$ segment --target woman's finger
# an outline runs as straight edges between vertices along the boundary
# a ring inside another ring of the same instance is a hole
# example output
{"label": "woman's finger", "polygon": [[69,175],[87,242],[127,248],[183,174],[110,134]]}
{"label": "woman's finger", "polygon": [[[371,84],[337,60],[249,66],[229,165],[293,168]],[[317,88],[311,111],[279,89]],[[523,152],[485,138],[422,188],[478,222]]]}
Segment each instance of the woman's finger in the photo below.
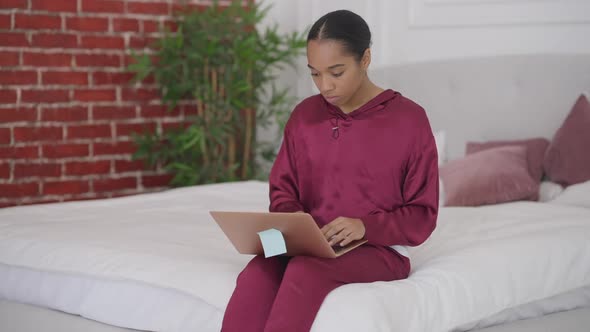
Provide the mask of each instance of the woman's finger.
{"label": "woman's finger", "polygon": [[341,232],[345,227],[345,225],[339,224],[335,225],[332,225],[329,227],[324,235],[326,238],[327,239],[329,240],[337,234]]}
{"label": "woman's finger", "polygon": [[354,232],[349,232],[343,239],[340,243],[340,246],[345,246],[352,242],[354,240],[355,240]]}
{"label": "woman's finger", "polygon": [[326,236],[328,232],[339,225],[340,225],[340,221],[338,220],[341,218],[338,218],[325,225],[321,228],[322,233]]}
{"label": "woman's finger", "polygon": [[343,247],[349,244],[352,240],[351,241],[350,237],[346,237],[343,241],[341,241],[339,245],[342,247]]}
{"label": "woman's finger", "polygon": [[349,236],[350,236],[352,232],[346,228],[337,234],[329,241],[331,246],[338,244],[339,244]]}
{"label": "woman's finger", "polygon": [[340,231],[340,232],[335,234],[332,236],[328,237],[329,244],[332,246],[338,243],[344,239],[345,235],[346,234],[342,232],[344,231]]}

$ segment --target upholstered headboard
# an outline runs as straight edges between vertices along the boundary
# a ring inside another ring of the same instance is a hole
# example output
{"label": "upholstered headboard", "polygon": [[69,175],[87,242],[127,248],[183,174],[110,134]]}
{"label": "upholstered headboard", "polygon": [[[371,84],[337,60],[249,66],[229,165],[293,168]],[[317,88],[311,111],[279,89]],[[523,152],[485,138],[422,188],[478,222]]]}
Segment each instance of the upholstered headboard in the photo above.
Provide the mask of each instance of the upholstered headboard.
{"label": "upholstered headboard", "polygon": [[527,55],[461,59],[403,65],[389,68],[379,68],[371,70],[370,77],[382,87],[388,87],[398,91],[422,105],[427,112],[434,131],[444,130],[446,134],[446,147],[448,159],[453,159],[463,155],[466,141],[474,141],[542,137],[551,138],[566,116],[580,94],[590,92],[590,54],[578,55],[556,55]]}

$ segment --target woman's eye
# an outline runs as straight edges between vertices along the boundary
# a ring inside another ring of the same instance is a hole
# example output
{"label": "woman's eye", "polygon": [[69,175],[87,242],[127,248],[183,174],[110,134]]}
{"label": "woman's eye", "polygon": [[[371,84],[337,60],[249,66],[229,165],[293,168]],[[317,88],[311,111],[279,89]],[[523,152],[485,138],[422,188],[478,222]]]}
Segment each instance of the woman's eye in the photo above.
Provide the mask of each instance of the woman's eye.
{"label": "woman's eye", "polygon": [[333,75],[334,77],[338,77],[342,76],[343,72],[339,72],[341,73],[334,73]]}
{"label": "woman's eye", "polygon": [[320,75],[317,73],[313,73],[312,71],[311,76],[316,77]]}

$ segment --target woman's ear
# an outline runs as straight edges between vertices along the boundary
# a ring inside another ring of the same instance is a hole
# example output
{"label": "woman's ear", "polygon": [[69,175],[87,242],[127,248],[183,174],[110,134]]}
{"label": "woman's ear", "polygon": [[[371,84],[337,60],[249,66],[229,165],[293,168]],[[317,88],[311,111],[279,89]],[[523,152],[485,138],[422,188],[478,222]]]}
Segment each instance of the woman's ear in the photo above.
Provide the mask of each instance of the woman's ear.
{"label": "woman's ear", "polygon": [[362,69],[366,71],[371,61],[371,49],[369,48],[367,48],[364,53],[361,59],[361,65]]}

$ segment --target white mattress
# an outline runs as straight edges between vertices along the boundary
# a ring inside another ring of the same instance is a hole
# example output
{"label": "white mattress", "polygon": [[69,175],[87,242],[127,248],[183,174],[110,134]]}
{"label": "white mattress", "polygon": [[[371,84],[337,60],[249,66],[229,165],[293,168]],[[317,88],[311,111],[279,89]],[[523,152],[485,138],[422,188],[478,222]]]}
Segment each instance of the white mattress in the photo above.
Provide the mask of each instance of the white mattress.
{"label": "white mattress", "polygon": [[138,330],[128,329],[105,324],[74,315],[69,314],[59,311],[26,304],[2,300],[0,298],[0,330],[14,332],[138,332]]}
{"label": "white mattress", "polygon": [[[29,303],[66,311],[113,325],[144,330],[167,331],[218,331],[224,308],[232,292],[236,276],[250,257],[237,254],[206,212],[215,209],[262,211],[268,207],[267,183],[245,182],[178,189],[161,193],[105,200],[0,209],[0,298]],[[589,301],[590,270],[590,209],[525,202],[478,208],[443,208],[437,229],[426,245],[410,250],[414,269],[408,280],[343,286],[330,294],[323,305],[314,324],[313,331],[442,331],[461,330],[588,305]]]}
{"label": "white mattress", "polygon": [[235,284],[235,278],[251,257],[238,254],[208,214],[208,210],[225,209],[263,211],[268,209],[267,184],[260,182],[247,182],[235,184],[202,186],[107,200],[75,202],[0,209],[0,281],[0,297],[53,308],[121,327],[160,331],[219,331],[223,312]]}
{"label": "white mattress", "polygon": [[[157,287],[137,281],[108,279],[86,275],[58,272],[41,271],[28,268],[17,267],[1,264],[0,269],[1,282],[0,287],[0,299],[30,304],[62,311],[114,326],[152,331],[219,331],[223,310],[215,307],[198,298],[173,289]],[[0,321],[0,331],[4,327]]]}

